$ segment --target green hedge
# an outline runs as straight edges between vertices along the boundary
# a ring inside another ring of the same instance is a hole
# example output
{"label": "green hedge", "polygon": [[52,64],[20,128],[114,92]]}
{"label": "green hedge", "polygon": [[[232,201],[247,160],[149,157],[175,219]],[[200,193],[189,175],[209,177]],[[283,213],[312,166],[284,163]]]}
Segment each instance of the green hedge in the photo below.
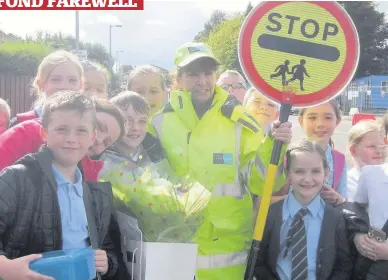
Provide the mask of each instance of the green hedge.
{"label": "green hedge", "polygon": [[0,73],[4,74],[25,75],[30,75],[34,76],[40,63],[44,57],[54,50],[53,48],[42,43],[34,43],[18,41],[6,41],[0,45]]}

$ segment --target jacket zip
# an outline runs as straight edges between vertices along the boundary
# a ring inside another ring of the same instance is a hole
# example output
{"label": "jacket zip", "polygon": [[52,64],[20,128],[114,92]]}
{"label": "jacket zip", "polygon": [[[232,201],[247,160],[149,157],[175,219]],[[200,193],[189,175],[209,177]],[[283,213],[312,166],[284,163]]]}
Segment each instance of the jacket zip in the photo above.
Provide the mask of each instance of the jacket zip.
{"label": "jacket zip", "polygon": [[[90,248],[92,248],[92,237],[89,230],[89,226],[87,226],[88,233],[90,241]],[[97,278],[97,280],[101,280],[101,276],[100,273],[97,272],[96,274]]]}
{"label": "jacket zip", "polygon": [[[56,203],[56,213],[58,218],[59,216],[59,220],[58,224],[56,221],[56,225],[59,224],[59,240],[61,244],[59,245],[60,249],[63,249],[62,228],[62,224],[59,207],[59,203],[58,196],[56,195],[53,196],[55,197],[54,199]],[[89,225],[87,228],[90,241],[90,247],[92,247],[92,238],[89,229]],[[100,273],[96,273],[97,279],[97,280],[101,280],[101,276]],[[54,182],[54,194],[56,193],[55,191],[57,188],[58,187],[56,182]],[[56,240],[54,235],[54,245]]]}
{"label": "jacket zip", "polygon": [[191,132],[188,132],[187,139],[187,144],[189,144],[191,135]]}
{"label": "jacket zip", "polygon": [[[54,241],[54,244],[58,243],[55,247],[57,248],[55,249],[61,250],[63,249],[62,226],[61,216],[59,206],[59,202],[58,197],[56,193],[57,187],[58,187],[56,181],[53,182],[54,186],[53,190],[54,192],[54,197],[55,207],[56,217],[59,218],[55,220],[55,224],[59,232],[58,242],[56,242],[55,234],[53,237]],[[49,182],[50,184],[50,182],[49,178],[47,178]]]}

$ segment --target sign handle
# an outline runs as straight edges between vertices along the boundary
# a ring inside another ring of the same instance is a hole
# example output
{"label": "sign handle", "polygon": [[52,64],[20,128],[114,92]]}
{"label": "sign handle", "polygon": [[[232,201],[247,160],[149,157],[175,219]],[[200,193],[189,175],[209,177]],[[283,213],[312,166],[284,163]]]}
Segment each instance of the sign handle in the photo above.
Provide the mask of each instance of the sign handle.
{"label": "sign handle", "polygon": [[[283,143],[281,141],[275,140],[274,147],[272,151],[270,162],[267,173],[266,178],[264,185],[264,189],[260,204],[255,226],[254,235],[248,260],[247,267],[245,273],[244,280],[253,280],[255,268],[260,248],[260,244],[262,239],[266,222],[272,195],[273,187],[275,183],[279,161],[282,147]],[[282,123],[287,122],[291,111],[292,105],[290,104],[283,103],[281,104],[279,121]]]}

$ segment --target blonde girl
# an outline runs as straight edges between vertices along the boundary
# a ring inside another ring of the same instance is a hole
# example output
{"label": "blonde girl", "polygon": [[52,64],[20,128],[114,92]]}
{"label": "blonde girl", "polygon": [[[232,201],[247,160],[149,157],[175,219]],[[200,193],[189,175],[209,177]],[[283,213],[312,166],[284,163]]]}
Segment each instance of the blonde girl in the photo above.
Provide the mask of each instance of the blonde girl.
{"label": "blonde girl", "polygon": [[59,50],[50,54],[43,59],[38,68],[37,74],[33,82],[33,86],[37,96],[36,100],[31,111],[16,115],[16,117],[11,120],[10,127],[15,125],[18,123],[28,120],[41,117],[44,100],[49,96],[60,90],[72,90],[77,91],[81,89],[83,82],[83,69],[77,57],[71,53],[63,50]]}
{"label": "blonde girl", "polygon": [[87,60],[81,62],[83,67],[84,73],[84,82],[83,91],[85,94],[94,96],[98,98],[107,99],[108,95],[107,90],[108,92],[109,75],[106,69],[100,65],[94,62]]}
{"label": "blonde girl", "polygon": [[151,65],[142,65],[137,67],[129,74],[127,86],[127,90],[136,92],[142,96],[148,101],[150,109],[148,114],[151,116],[164,106],[167,100],[167,92],[166,88],[165,79],[163,75],[159,69]]}
{"label": "blonde girl", "polygon": [[349,151],[353,161],[354,167],[347,172],[348,180],[347,188],[348,194],[348,200],[353,201],[357,188],[360,175],[360,169],[366,165],[378,165],[383,164],[386,158],[386,146],[384,133],[384,129],[378,121],[374,120],[365,120],[359,122],[353,126],[349,132],[348,139]]}
{"label": "blonde girl", "polygon": [[0,135],[6,131],[8,127],[8,125],[10,118],[11,112],[10,107],[6,101],[0,98]]}

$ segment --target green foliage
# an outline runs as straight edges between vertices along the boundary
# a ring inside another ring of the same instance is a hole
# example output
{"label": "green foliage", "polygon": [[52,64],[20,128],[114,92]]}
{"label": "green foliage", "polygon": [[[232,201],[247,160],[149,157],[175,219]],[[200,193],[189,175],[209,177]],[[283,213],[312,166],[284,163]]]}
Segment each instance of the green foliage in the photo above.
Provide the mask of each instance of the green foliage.
{"label": "green foliage", "polygon": [[[34,40],[31,36],[26,36],[25,40],[10,41],[6,41],[0,45],[0,73],[14,74],[19,75],[35,75],[38,67],[43,58],[53,51],[61,49],[69,51],[76,48],[76,40],[71,36],[63,36],[61,32],[51,34],[38,31]],[[98,63],[108,70],[109,66],[109,55],[106,49],[101,44],[80,42],[79,45],[80,49],[86,49],[88,52],[88,59]]]}
{"label": "green foliage", "polygon": [[214,30],[209,34],[209,39],[205,42],[212,47],[215,54],[222,62],[222,66],[220,67],[220,71],[231,69],[236,70],[242,73],[242,72],[238,57],[238,42],[239,32],[245,16],[241,14],[237,14],[229,20],[223,22]]}
{"label": "green foliage", "polygon": [[248,15],[253,8],[252,4],[250,1],[247,6],[246,10],[244,14],[245,17]]}
{"label": "green foliage", "polygon": [[11,41],[6,41],[0,45],[0,73],[23,75],[35,75],[40,62],[48,54],[53,51],[53,48],[42,43],[35,42]]}
{"label": "green foliage", "polygon": [[[388,25],[385,20],[385,15],[377,10],[377,3],[370,1],[338,1],[346,10],[353,20],[359,35],[360,45],[360,60],[355,77],[358,77],[371,74],[388,74],[388,48],[387,44],[388,32]],[[244,13],[236,15],[230,18],[220,16],[224,12],[216,11],[205,25],[204,30],[199,33],[195,39],[207,43],[212,46],[216,56],[220,59],[223,64],[220,70],[231,69],[242,72],[238,57],[238,36],[244,19],[253,8],[250,2]]]}
{"label": "green foliage", "polygon": [[94,44],[88,43],[80,43],[80,48],[82,49],[86,49],[88,53],[88,58],[89,60],[97,62],[102,65],[107,69],[109,69],[109,54],[105,48],[101,44],[95,43]]}
{"label": "green foliage", "polygon": [[227,16],[226,13],[219,10],[215,10],[212,14],[209,20],[205,23],[204,28],[204,30],[203,30],[197,34],[197,35],[194,39],[194,41],[199,42],[203,42],[207,40],[208,40],[210,33],[216,29],[220,24],[226,20],[227,20]]}
{"label": "green foliage", "polygon": [[371,74],[378,74],[387,73],[387,61],[388,49],[386,44],[386,40],[388,37],[388,26],[386,22],[384,13],[381,13],[376,10],[377,4],[371,1],[338,1],[345,9],[352,18],[358,32],[360,44],[360,59],[356,77]]}

